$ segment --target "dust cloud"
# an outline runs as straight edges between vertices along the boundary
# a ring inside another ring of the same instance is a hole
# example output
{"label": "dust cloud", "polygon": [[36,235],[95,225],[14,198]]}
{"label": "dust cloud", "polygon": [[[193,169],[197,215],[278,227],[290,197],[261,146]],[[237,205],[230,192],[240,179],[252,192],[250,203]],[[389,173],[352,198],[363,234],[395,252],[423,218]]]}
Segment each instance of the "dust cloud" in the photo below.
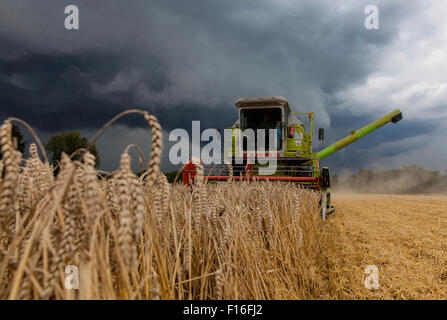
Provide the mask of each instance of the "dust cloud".
{"label": "dust cloud", "polygon": [[345,179],[337,179],[337,177],[333,177],[334,191],[339,192],[362,193],[397,194],[447,194],[447,174],[443,174],[438,171],[430,171],[418,166],[405,166],[400,169],[381,171],[361,170],[356,174],[350,176]]}

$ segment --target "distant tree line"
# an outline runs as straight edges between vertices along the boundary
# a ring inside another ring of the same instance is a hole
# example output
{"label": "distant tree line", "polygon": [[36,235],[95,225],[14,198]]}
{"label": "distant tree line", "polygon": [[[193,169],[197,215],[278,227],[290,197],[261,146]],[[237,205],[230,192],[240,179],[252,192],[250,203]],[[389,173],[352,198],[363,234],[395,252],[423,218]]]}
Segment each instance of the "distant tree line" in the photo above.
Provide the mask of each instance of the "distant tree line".
{"label": "distant tree line", "polygon": [[444,174],[439,171],[431,171],[415,165],[403,166],[402,168],[382,171],[375,171],[363,169],[345,179],[340,179],[338,176],[334,175],[332,182],[335,191],[347,191],[363,193],[385,193],[408,194],[426,194],[447,193],[447,169]]}
{"label": "distant tree line", "polygon": [[[100,163],[99,153],[96,146],[88,146],[88,138],[81,136],[80,132],[74,131],[67,132],[63,131],[50,137],[45,146],[46,150],[49,155],[50,160],[55,166],[60,160],[63,152],[70,156],[78,150],[81,149],[86,149],[96,157],[96,166],[98,167]],[[12,127],[12,136],[15,146],[20,152],[24,153],[27,147],[28,141],[25,141],[23,135],[18,126],[14,125]],[[78,153],[71,158],[74,160],[80,160],[82,153]],[[0,149],[0,159],[3,157]]]}
{"label": "distant tree line", "polygon": [[[45,145],[46,152],[48,153],[50,162],[55,166],[60,162],[62,153],[72,156],[72,160],[81,160],[82,152],[74,153],[81,149],[86,149],[96,157],[96,167],[98,167],[100,163],[99,153],[95,145],[88,147],[88,138],[81,136],[80,132],[76,131],[71,131],[67,132],[63,131],[50,137]],[[24,137],[18,126],[14,125],[12,127],[12,136],[16,147],[20,152],[25,153],[28,142],[24,140]],[[174,171],[165,173],[170,184],[173,183],[177,175],[178,171]],[[3,157],[0,149],[0,159]],[[142,171],[137,174],[140,175]]]}
{"label": "distant tree line", "polygon": [[[165,174],[167,178],[169,183],[173,183],[178,173],[178,171],[173,171],[169,172],[165,173]],[[181,181],[181,177],[180,175],[178,179],[177,177],[177,182]]]}
{"label": "distant tree line", "polygon": [[95,164],[97,168],[100,163],[100,159],[98,151],[95,145],[88,147],[88,138],[81,136],[80,132],[75,131],[71,131],[67,132],[63,131],[49,138],[46,146],[45,146],[50,156],[50,158],[54,165],[58,163],[60,160],[63,152],[70,156],[73,155],[72,160],[81,160],[82,153],[73,154],[77,151],[81,149],[87,149],[91,154],[95,156],[96,162]]}
{"label": "distant tree line", "polygon": [[[364,193],[385,193],[408,194],[418,194],[423,193],[428,194],[447,193],[447,169],[443,174],[439,171],[430,171],[416,165],[411,165],[396,169],[381,171],[375,171],[364,169],[344,179],[340,179],[336,174],[332,176],[332,184],[335,191],[346,191]],[[49,138],[45,146],[48,153],[53,164],[57,164],[60,161],[62,152],[71,155],[76,151],[82,148],[89,150],[96,158],[96,167],[100,164],[99,154],[96,146],[88,147],[88,138],[81,136],[80,132],[73,131],[67,132],[63,131]],[[24,138],[18,126],[13,125],[12,130],[13,139],[17,149],[23,153],[28,145]],[[177,175],[178,171],[173,171],[165,173],[169,182],[172,183]],[[81,153],[73,156],[73,160],[80,160]],[[2,158],[1,149],[0,151],[0,159]]]}

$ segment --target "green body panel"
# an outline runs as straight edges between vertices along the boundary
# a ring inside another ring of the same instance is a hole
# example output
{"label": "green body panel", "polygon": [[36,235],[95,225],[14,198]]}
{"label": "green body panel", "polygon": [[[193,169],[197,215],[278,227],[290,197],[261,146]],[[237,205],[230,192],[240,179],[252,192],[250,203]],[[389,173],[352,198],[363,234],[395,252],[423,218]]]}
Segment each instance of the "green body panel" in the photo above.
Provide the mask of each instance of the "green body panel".
{"label": "green body panel", "polygon": [[311,158],[315,155],[312,152],[312,141],[314,122],[314,113],[300,112],[293,112],[293,114],[297,114],[306,115],[310,118],[310,129],[307,133],[303,126],[298,124],[287,126],[287,132],[289,131],[290,127],[294,127],[294,132],[301,136],[301,139],[297,139],[286,137],[286,148],[284,156],[289,158],[292,157]]}
{"label": "green body panel", "polygon": [[316,154],[316,157],[321,160],[331,155],[337,151],[345,147],[381,127],[390,122],[395,121],[395,122],[399,121],[400,119],[396,121],[396,117],[401,116],[401,111],[397,109],[392,112],[386,115],[364,127],[358,130],[353,132],[348,136],[336,142],[330,146],[322,150]]}
{"label": "green body panel", "polygon": [[286,147],[284,157],[297,157],[297,152],[299,153],[299,157],[303,157],[307,158],[312,156],[311,151],[312,142],[312,138],[310,134],[306,133],[303,127],[299,125],[294,125],[290,126],[287,126],[287,132],[293,126],[296,134],[300,135],[301,139],[297,139],[286,137]]}

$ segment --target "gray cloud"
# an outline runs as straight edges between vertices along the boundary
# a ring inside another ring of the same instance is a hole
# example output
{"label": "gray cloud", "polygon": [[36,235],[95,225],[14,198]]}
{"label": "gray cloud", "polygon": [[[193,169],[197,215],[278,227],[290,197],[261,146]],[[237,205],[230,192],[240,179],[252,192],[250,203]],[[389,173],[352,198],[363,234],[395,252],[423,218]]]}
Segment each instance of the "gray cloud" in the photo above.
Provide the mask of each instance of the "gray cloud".
{"label": "gray cloud", "polygon": [[[439,117],[445,102],[445,82],[431,65],[418,59],[426,53],[417,44],[424,39],[435,50],[443,29],[443,18],[435,13],[446,5],[435,0],[422,3],[417,1],[295,1],[289,0],[227,1],[150,1],[136,0],[129,2],[114,0],[96,2],[84,0],[71,0],[80,8],[80,31],[68,31],[63,28],[65,2],[53,0],[33,2],[22,0],[4,0],[0,4],[0,117],[15,115],[23,118],[41,130],[50,133],[70,128],[92,132],[116,113],[130,107],[141,106],[156,114],[166,131],[178,127],[190,128],[192,120],[202,120],[202,126],[221,128],[232,124],[236,116],[233,104],[236,99],[248,96],[284,95],[296,111],[316,111],[317,125],[327,127],[329,142],[399,106],[409,118],[350,147],[351,157],[341,154],[327,161],[337,167],[359,168],[382,162],[385,166],[408,152],[407,148],[386,146],[389,141],[397,142],[418,137],[422,144],[444,124],[432,118],[430,126],[414,115],[425,109]],[[380,30],[370,31],[363,27],[365,5],[376,3],[380,9]],[[129,144],[142,123],[130,118],[121,123],[130,129],[120,131],[120,137]],[[119,156],[106,151],[103,162],[105,168],[111,169]],[[433,64],[446,56],[442,51],[429,57]],[[102,143],[107,150],[112,150],[113,138]],[[405,61],[411,62],[415,71],[411,72]],[[374,156],[363,156],[368,148]],[[430,166],[440,166],[439,162],[431,162]],[[412,23],[418,26],[410,29]]]}

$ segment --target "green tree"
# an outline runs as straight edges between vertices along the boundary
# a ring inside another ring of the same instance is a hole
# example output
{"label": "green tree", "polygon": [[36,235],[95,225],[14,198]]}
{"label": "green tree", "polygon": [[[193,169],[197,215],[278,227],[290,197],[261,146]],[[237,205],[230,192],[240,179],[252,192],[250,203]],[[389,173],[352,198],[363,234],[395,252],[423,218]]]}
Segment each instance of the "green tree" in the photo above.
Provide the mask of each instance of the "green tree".
{"label": "green tree", "polygon": [[[27,142],[23,140],[24,138],[22,133],[17,125],[12,125],[12,135],[14,143],[18,150],[23,153],[25,151],[26,145]],[[2,154],[0,149],[0,159],[2,158]]]}
{"label": "green tree", "polygon": [[[88,139],[85,137],[81,137],[80,132],[74,131],[67,132],[63,131],[62,132],[49,138],[49,139],[46,145],[46,148],[50,155],[52,162],[55,163],[61,159],[62,152],[63,152],[70,156],[76,151],[83,148],[86,149],[88,145]],[[96,167],[98,167],[100,163],[99,155],[96,146],[93,146],[88,149],[91,154],[95,156],[96,160]],[[73,160],[80,160],[82,153],[74,155]]]}
{"label": "green tree", "polygon": [[165,174],[167,178],[169,183],[173,183],[178,172],[179,171],[174,171],[166,173]]}

